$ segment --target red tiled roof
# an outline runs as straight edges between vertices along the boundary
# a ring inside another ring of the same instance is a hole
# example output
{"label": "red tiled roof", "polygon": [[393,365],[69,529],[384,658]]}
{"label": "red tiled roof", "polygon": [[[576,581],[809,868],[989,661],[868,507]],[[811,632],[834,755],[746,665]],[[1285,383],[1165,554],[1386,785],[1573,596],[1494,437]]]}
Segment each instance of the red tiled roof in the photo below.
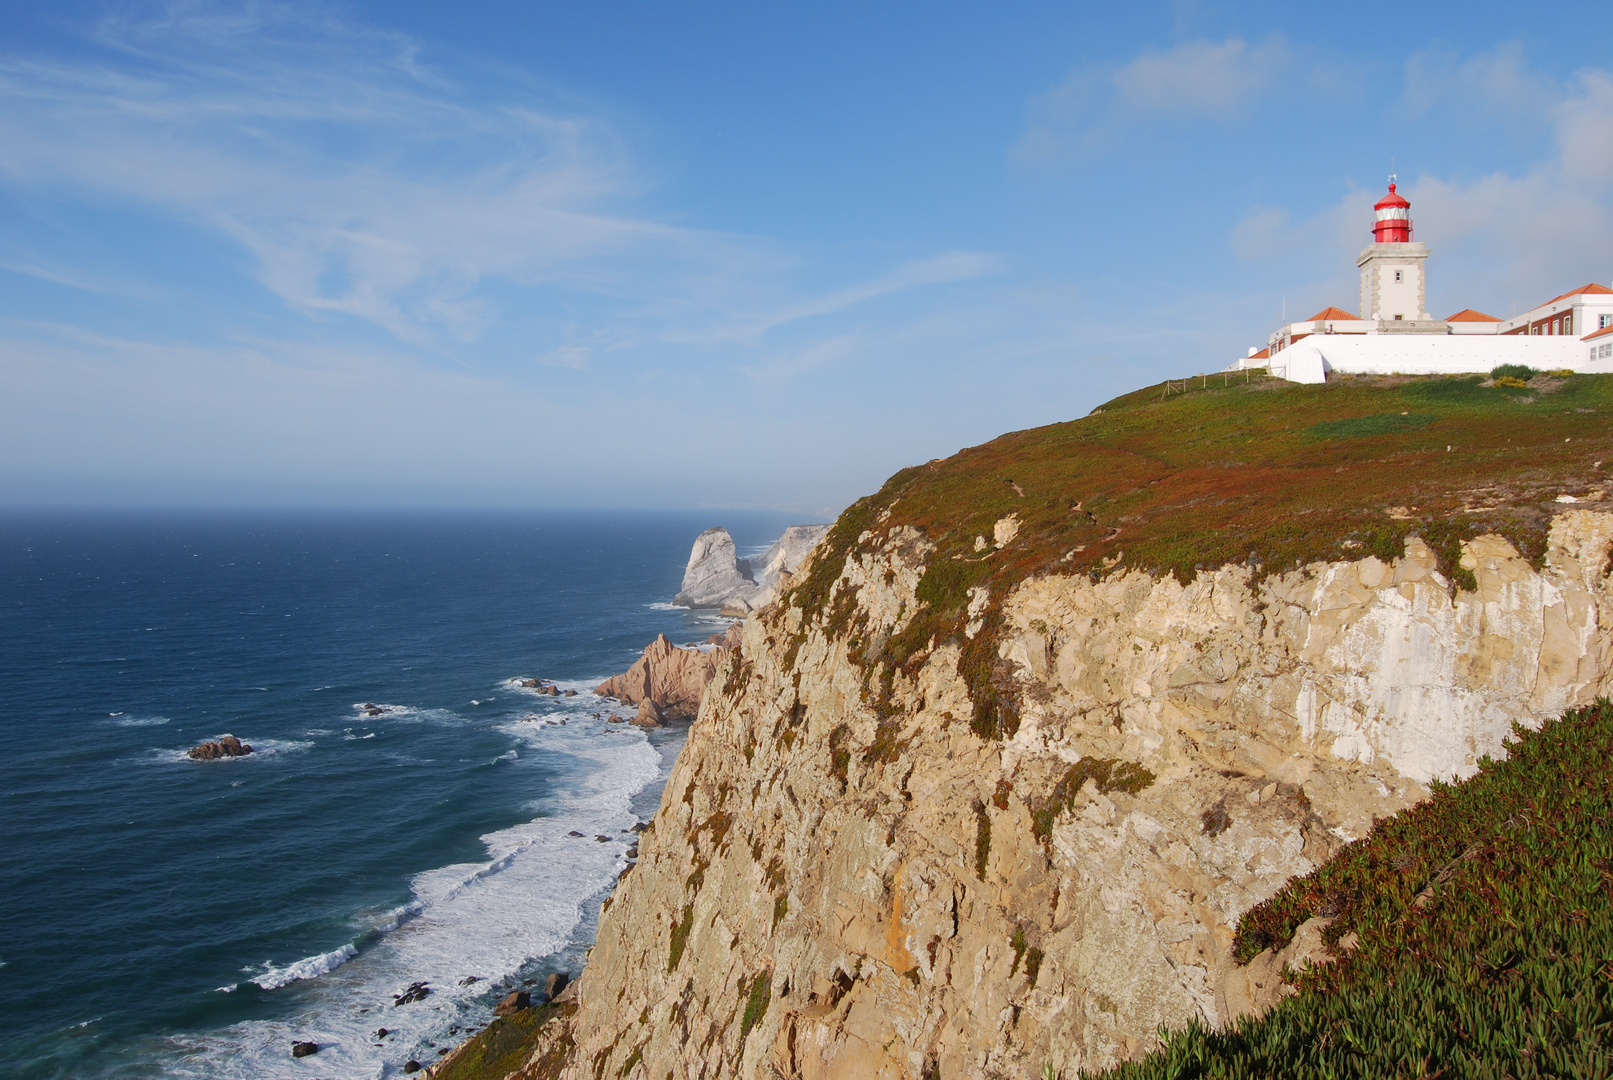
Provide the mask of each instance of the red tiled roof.
{"label": "red tiled roof", "polygon": [[1262,349],[1252,355],[1249,359],[1268,359],[1270,355],[1270,349],[1269,348]]}
{"label": "red tiled roof", "polygon": [[1608,326],[1600,329],[1584,336],[1581,340],[1588,340],[1609,335],[1613,335],[1613,323]]}
{"label": "red tiled roof", "polygon": [[1458,312],[1448,317],[1445,321],[1450,322],[1501,322],[1499,318],[1469,308]]}
{"label": "red tiled roof", "polygon": [[1613,289],[1596,283],[1591,283],[1577,289],[1572,290],[1550,300],[1539,306],[1543,307],[1547,304],[1556,303],[1576,295],[1600,295],[1613,294]]}
{"label": "red tiled roof", "polygon": [[1358,316],[1334,306],[1329,306],[1311,317],[1309,321],[1337,320],[1357,320]]}

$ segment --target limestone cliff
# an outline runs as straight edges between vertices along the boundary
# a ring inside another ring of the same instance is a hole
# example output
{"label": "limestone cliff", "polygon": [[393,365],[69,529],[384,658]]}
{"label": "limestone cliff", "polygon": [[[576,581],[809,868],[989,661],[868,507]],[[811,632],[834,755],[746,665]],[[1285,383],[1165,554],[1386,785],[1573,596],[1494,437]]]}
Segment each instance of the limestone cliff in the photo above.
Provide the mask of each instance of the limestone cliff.
{"label": "limestone cliff", "polygon": [[[924,610],[918,592],[936,548],[914,527],[864,530],[815,609],[797,592],[747,622],[712,684],[633,869],[608,905],[579,992],[567,1077],[1024,1077],[1108,1065],[1152,1045],[1160,1025],[1223,1021],[1269,1003],[1281,989],[1278,961],[1235,966],[1229,949],[1238,915],[1384,816],[1423,796],[1429,778],[1470,775],[1480,755],[1498,753],[1513,720],[1531,724],[1607,690],[1613,663],[1606,631],[1613,609],[1606,570],[1613,516],[1573,509],[1554,519],[1541,568],[1493,534],[1467,540],[1460,561],[1477,588],[1453,591],[1428,545],[1411,538],[1399,558],[1321,562],[1258,580],[1247,565],[1200,573],[1190,585],[1142,572],[1030,576],[996,597],[976,586],[960,641],[930,640],[915,664],[880,660]],[[983,684],[969,672],[989,618],[1017,723],[984,738],[970,722]],[[994,532],[1011,549],[1013,528]]]}

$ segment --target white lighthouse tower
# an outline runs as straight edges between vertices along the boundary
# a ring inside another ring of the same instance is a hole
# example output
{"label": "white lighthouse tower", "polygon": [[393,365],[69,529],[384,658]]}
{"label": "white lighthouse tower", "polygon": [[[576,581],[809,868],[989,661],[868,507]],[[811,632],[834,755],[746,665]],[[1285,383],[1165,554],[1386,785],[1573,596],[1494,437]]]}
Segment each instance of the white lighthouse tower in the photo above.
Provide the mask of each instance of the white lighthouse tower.
{"label": "white lighthouse tower", "polygon": [[1378,332],[1425,333],[1448,333],[1447,323],[1433,319],[1426,309],[1426,286],[1425,265],[1429,252],[1426,245],[1414,242],[1409,200],[1398,194],[1392,176],[1387,195],[1375,203],[1374,241],[1363,250],[1356,261],[1360,270],[1360,320],[1378,323]]}

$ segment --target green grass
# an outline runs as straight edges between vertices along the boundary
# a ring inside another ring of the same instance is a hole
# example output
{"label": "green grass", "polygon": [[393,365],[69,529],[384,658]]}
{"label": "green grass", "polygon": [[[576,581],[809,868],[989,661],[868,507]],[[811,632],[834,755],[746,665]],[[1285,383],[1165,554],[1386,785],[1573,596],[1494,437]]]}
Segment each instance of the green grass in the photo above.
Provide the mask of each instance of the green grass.
{"label": "green grass", "polygon": [[1390,412],[1338,420],[1318,422],[1307,428],[1305,434],[1314,439],[1337,440],[1368,437],[1414,431],[1428,426],[1437,420],[1436,416],[1430,414],[1394,413]]}
{"label": "green grass", "polygon": [[1162,1050],[1103,1074],[1108,1080],[1289,1077],[1346,1080],[1359,1077],[1602,1078],[1613,1076],[1613,704],[1604,700],[1531,732],[1518,729],[1506,762],[1483,761],[1479,775],[1456,786],[1436,785],[1432,799],[1375,825],[1373,832],[1242,917],[1234,946],[1241,960],[1286,943],[1300,924],[1313,916],[1332,915],[1324,941],[1354,933],[1360,942],[1341,959],[1292,978],[1299,992],[1265,1015],[1215,1032],[1196,1025],[1167,1036]]}

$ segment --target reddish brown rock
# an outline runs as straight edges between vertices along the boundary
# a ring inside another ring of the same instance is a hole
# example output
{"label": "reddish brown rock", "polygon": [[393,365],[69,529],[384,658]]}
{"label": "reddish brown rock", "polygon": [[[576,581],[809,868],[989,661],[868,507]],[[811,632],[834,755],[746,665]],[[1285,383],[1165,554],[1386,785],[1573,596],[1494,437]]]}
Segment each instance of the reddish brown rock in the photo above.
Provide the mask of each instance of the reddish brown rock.
{"label": "reddish brown rock", "polygon": [[634,725],[642,727],[656,727],[663,726],[665,718],[660,710],[652,700],[646,699],[639,702],[637,714],[630,720]]}
{"label": "reddish brown rock", "polygon": [[[732,636],[721,638],[723,644],[703,650],[676,646],[663,634],[656,638],[626,673],[613,677],[595,689],[596,694],[616,698],[627,704],[641,706],[639,717],[633,722],[651,726],[667,721],[691,721],[698,712],[701,698],[720,661],[731,646]],[[646,714],[641,703],[651,703],[654,712]],[[654,723],[646,722],[653,715]]]}
{"label": "reddish brown rock", "polygon": [[233,735],[226,735],[215,741],[208,741],[188,751],[188,756],[195,760],[214,760],[223,758],[244,756],[253,752],[253,748],[248,744],[243,743]]}

